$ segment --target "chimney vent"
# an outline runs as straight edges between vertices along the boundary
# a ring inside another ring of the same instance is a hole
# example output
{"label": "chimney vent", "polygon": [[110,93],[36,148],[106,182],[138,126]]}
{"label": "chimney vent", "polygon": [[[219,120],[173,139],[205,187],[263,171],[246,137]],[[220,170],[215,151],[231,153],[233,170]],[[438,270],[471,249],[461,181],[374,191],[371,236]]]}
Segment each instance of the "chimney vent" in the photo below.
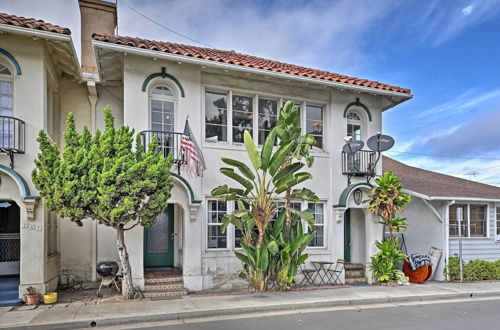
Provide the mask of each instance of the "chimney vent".
{"label": "chimney vent", "polygon": [[116,4],[111,2],[99,0],[78,0],[79,4],[81,19],[81,54],[82,72],[96,74],[97,70],[96,60],[92,48],[92,33],[114,35],[117,24],[117,13]]}

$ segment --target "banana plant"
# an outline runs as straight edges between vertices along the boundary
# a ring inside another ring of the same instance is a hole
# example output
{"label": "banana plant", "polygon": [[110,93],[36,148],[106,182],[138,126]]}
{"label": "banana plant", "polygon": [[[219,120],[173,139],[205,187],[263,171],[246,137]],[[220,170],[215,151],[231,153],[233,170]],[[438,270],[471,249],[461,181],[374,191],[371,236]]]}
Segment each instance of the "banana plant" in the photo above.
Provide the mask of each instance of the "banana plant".
{"label": "banana plant", "polygon": [[[307,259],[307,255],[303,254],[305,248],[312,238],[313,233],[304,233],[300,219],[305,220],[310,228],[314,228],[314,219],[308,210],[301,211],[290,207],[290,200],[304,200],[316,203],[320,200],[312,190],[303,187],[297,188],[303,182],[312,178],[311,174],[300,170],[312,160],[303,157],[299,158],[294,156],[297,151],[297,143],[292,140],[282,143],[276,148],[277,129],[272,129],[265,141],[261,151],[259,152],[248,131],[244,131],[244,142],[250,166],[239,160],[228,158],[222,158],[222,162],[228,166],[220,168],[220,172],[237,183],[235,187],[222,185],[212,190],[212,195],[227,201],[232,200],[237,201],[238,208],[231,214],[225,216],[223,222],[223,231],[230,223],[242,231],[242,252],[235,252],[236,256],[243,262],[244,268],[240,275],[248,280],[251,286],[260,291],[266,291],[268,282],[287,283],[282,286],[291,284],[297,271],[297,267]],[[283,238],[283,221],[288,213],[296,220],[292,240]],[[278,214],[278,220],[269,228],[270,219],[274,214]],[[257,235],[253,232],[257,227]]]}
{"label": "banana plant", "polygon": [[239,210],[233,213],[234,218],[240,218],[249,213],[258,230],[257,248],[261,249],[263,245],[265,234],[270,218],[281,209],[285,208],[290,212],[297,215],[306,221],[313,227],[314,223],[312,216],[308,211],[299,211],[287,206],[283,206],[278,202],[286,202],[283,194],[286,190],[292,189],[288,199],[305,200],[318,203],[319,199],[314,192],[307,188],[293,189],[313,176],[309,172],[300,171],[305,164],[298,160],[283,168],[280,166],[292,151],[293,140],[281,146],[275,151],[273,151],[276,139],[276,132],[273,128],[267,137],[260,153],[255,145],[249,132],[244,131],[244,142],[247,153],[253,168],[238,160],[227,158],[222,158],[223,163],[230,166],[220,168],[220,172],[238,183],[239,187],[230,187],[226,185],[219,186],[212,190],[212,196],[222,198],[226,200],[238,200],[249,206],[247,210]]}

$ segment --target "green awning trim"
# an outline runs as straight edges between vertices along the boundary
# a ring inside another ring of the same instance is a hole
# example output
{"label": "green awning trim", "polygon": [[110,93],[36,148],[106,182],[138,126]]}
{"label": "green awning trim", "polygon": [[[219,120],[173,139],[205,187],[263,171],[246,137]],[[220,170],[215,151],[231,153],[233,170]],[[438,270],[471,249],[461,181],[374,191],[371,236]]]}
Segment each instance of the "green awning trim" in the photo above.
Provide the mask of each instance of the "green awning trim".
{"label": "green awning trim", "polygon": [[343,114],[343,117],[346,118],[348,111],[351,107],[355,107],[354,106],[363,108],[367,114],[369,121],[372,121],[372,117],[370,112],[367,106],[362,103],[361,103],[359,98],[356,98],[356,101],[354,102],[349,103],[346,107]]}
{"label": "green awning trim", "polygon": [[170,174],[175,178],[179,180],[185,187],[188,191],[190,196],[190,203],[193,204],[201,204],[202,201],[200,200],[196,200],[194,194],[194,192],[191,186],[187,180],[177,173],[171,172]]}
{"label": "green awning trim", "polygon": [[335,208],[343,208],[347,207],[347,203],[348,199],[352,192],[358,188],[365,188],[372,189],[373,187],[372,185],[365,182],[360,183],[352,184],[351,184],[344,189],[340,196],[338,204],[333,206]]}

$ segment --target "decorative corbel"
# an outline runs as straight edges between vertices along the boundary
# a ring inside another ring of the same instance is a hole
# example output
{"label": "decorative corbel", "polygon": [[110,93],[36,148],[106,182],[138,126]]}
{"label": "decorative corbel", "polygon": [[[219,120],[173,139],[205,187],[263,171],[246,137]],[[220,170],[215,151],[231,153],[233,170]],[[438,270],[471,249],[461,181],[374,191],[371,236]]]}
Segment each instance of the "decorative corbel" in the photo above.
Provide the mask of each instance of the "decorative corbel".
{"label": "decorative corbel", "polygon": [[190,214],[190,221],[195,223],[197,215],[199,209],[199,205],[191,205],[189,206]]}
{"label": "decorative corbel", "polygon": [[346,208],[336,208],[334,209],[335,215],[335,219],[337,223],[341,223],[344,219],[344,215]]}
{"label": "decorative corbel", "polygon": [[23,201],[24,203],[27,215],[27,220],[30,221],[35,221],[36,219],[35,212],[38,199],[24,199]]}

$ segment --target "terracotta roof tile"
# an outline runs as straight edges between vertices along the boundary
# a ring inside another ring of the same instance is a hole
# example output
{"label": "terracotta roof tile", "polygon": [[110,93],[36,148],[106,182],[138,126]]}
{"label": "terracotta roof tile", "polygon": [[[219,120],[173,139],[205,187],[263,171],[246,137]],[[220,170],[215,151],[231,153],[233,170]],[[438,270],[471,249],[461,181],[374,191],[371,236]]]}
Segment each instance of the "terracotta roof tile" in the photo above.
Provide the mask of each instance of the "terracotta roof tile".
{"label": "terracotta roof tile", "polygon": [[230,63],[235,65],[249,67],[268,71],[279,72],[329,81],[380,89],[407,94],[411,93],[410,89],[403,88],[365,79],[356,78],[329,72],[276,61],[230,51],[199,47],[167,42],[155,41],[144,39],[122,36],[93,34],[94,40],[158,51],[190,57],[201,58],[209,61]]}
{"label": "terracotta roof tile", "polygon": [[37,30],[48,32],[52,32],[62,34],[70,35],[71,33],[70,29],[47,23],[42,20],[37,20],[33,18],[28,18],[11,15],[4,13],[0,13],[0,24],[10,25],[18,27],[22,27]]}
{"label": "terracotta roof tile", "polygon": [[382,160],[383,171],[387,171],[392,170],[396,176],[400,178],[402,183],[406,189],[432,197],[476,198],[479,199],[500,199],[500,187],[490,185],[472,181],[422,169],[409,166],[388,157],[384,156]]}

